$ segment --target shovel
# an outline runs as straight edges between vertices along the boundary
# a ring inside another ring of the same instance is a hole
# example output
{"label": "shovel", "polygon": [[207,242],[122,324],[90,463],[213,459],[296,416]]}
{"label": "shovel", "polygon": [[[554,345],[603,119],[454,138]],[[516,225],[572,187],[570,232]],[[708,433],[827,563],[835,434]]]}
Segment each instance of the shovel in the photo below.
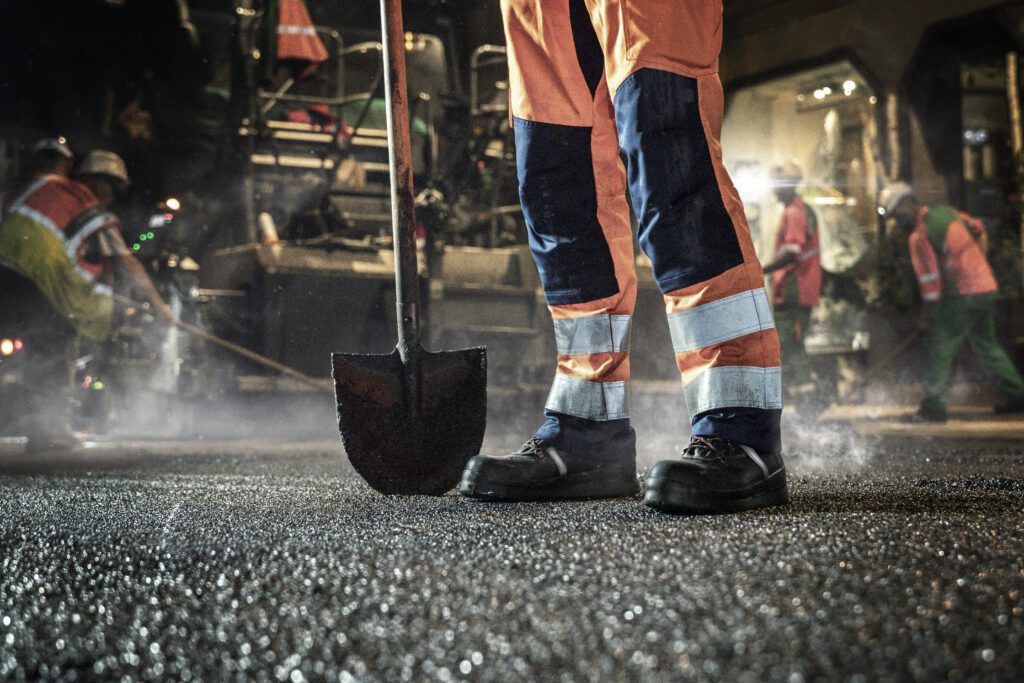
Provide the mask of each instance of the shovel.
{"label": "shovel", "polygon": [[440,495],[455,487],[468,460],[479,452],[486,424],[486,354],[483,348],[428,353],[421,345],[411,152],[401,0],[381,0],[395,264],[398,337],[396,349],[388,355],[333,354],[333,370],[340,432],[345,451],[354,468],[374,489],[385,494],[415,494]]}

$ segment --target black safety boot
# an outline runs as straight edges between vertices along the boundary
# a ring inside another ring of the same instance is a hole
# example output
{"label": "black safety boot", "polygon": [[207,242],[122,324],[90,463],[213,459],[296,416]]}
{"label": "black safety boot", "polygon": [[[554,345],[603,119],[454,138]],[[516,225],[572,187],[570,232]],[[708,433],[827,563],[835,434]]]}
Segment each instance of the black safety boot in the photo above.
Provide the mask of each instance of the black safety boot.
{"label": "black safety boot", "polygon": [[474,498],[497,501],[540,501],[634,496],[639,492],[635,461],[635,451],[631,448],[600,453],[575,454],[560,450],[543,440],[532,438],[517,451],[505,456],[478,455],[472,458],[464,471],[458,491],[463,495]]}
{"label": "black safety boot", "polygon": [[679,460],[657,462],[647,474],[644,503],[660,511],[674,513],[710,513],[733,512],[756,508],[787,504],[789,500],[785,469],[780,453],[760,453],[748,446],[723,438],[694,436]]}

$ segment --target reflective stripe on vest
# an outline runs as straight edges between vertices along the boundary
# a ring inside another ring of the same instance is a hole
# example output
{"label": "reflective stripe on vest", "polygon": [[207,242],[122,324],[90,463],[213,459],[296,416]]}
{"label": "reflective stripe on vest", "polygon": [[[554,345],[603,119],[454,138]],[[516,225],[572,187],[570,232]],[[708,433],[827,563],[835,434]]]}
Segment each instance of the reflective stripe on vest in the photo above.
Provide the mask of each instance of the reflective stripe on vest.
{"label": "reflective stripe on vest", "polygon": [[65,252],[77,273],[94,284],[97,291],[104,294],[108,294],[113,290],[104,284],[95,282],[97,274],[82,266],[78,257],[78,250],[83,241],[104,227],[117,221],[116,216],[97,207],[87,210],[79,217],[84,220],[75,219],[67,228],[74,234],[70,237],[53,222],[49,217],[37,210],[22,204],[11,213],[16,213],[28,219],[44,228],[60,240]]}
{"label": "reflective stripe on vest", "polygon": [[667,317],[675,353],[688,352],[775,327],[765,288],[757,288],[672,314]]}
{"label": "reflective stripe on vest", "polygon": [[628,417],[628,392],[627,383],[623,381],[609,382],[591,382],[556,374],[546,405],[546,409],[573,416],[596,421],[606,421]]}
{"label": "reflective stripe on vest", "polygon": [[805,261],[819,254],[820,248],[815,247],[801,253],[798,258],[799,261]]}
{"label": "reflective stripe on vest", "polygon": [[102,228],[117,221],[116,216],[100,207],[95,207],[87,210],[68,225],[64,231],[70,253],[75,255],[82,242]]}
{"label": "reflective stripe on vest", "polygon": [[777,250],[775,256],[779,258],[787,254],[791,254],[798,255],[801,253],[801,246],[794,244],[782,244]]}
{"label": "reflective stripe on vest", "polygon": [[554,320],[554,330],[558,355],[582,355],[625,352],[629,350],[631,321],[631,316],[627,315],[603,315]]}
{"label": "reflective stripe on vest", "polygon": [[12,212],[23,206],[28,199],[30,197],[43,186],[50,182],[51,178],[47,176],[41,176],[33,181],[10,205],[9,210]]}
{"label": "reflective stripe on vest", "polygon": [[27,206],[21,205],[10,212],[17,213],[40,225],[52,233],[60,239],[61,243],[66,245],[67,240],[65,238],[64,232],[55,224],[53,220],[44,214],[34,209]]}

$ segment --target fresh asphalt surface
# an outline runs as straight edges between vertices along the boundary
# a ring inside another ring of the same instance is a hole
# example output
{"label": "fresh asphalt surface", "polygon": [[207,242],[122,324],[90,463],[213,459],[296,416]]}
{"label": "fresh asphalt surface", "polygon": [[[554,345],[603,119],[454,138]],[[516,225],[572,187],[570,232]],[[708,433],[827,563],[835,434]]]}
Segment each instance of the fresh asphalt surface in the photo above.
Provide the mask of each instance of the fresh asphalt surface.
{"label": "fresh asphalt surface", "polygon": [[252,442],[107,445],[36,463],[0,450],[0,679],[361,680],[782,680],[1020,680],[1024,659],[1024,445],[956,450],[936,444],[896,453],[872,445],[829,456],[790,459],[792,506],[728,516],[671,518],[644,508],[638,499],[557,504],[489,504],[457,498],[384,498],[360,483],[333,442],[296,444]]}

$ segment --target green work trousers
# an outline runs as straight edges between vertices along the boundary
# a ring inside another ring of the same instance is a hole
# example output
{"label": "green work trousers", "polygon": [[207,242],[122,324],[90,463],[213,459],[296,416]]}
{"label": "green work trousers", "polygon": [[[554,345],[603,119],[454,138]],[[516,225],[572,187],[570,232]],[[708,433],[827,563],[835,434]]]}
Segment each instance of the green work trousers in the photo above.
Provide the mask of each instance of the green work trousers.
{"label": "green work trousers", "polygon": [[965,341],[969,342],[972,350],[989,380],[1012,401],[1024,401],[1024,381],[996,338],[994,316],[996,296],[992,294],[966,296],[946,295],[940,302],[927,332],[923,408],[942,412],[946,409],[945,392],[956,356]]}
{"label": "green work trousers", "polygon": [[793,305],[777,305],[773,313],[780,344],[784,388],[792,388],[812,381],[811,363],[805,348],[804,340],[809,330],[812,307],[807,306]]}

